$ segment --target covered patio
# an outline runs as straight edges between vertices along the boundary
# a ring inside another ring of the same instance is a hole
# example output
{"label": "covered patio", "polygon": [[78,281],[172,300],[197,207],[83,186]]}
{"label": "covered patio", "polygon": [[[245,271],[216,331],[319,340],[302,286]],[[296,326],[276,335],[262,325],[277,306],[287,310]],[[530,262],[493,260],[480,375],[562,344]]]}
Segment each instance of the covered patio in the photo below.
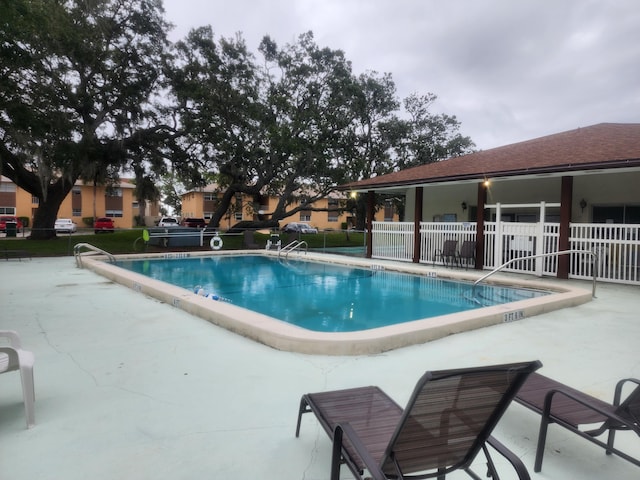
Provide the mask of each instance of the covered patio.
{"label": "covered patio", "polygon": [[[432,163],[350,184],[344,190],[367,195],[369,208],[367,223],[369,238],[367,256],[419,263],[444,263],[438,256],[446,240],[456,240],[459,249],[465,241],[474,243],[473,268],[491,270],[511,261],[504,270],[565,278],[589,279],[595,274],[599,280],[640,285],[640,194],[637,189],[640,179],[640,124],[600,124]],[[404,197],[406,208],[404,222],[372,222],[376,193]],[[534,257],[519,261],[515,258]]]}

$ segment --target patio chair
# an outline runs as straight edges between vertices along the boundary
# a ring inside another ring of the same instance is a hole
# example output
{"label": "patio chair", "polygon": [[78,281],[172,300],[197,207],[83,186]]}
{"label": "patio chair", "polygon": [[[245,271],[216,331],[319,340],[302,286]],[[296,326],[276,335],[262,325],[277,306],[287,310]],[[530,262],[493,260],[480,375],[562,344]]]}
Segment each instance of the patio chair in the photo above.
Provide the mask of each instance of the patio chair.
{"label": "patio chair", "polygon": [[[542,415],[539,433],[534,469],[536,473],[541,470],[548,426],[551,423],[557,423],[589,441],[605,449],[607,454],[614,454],[640,467],[640,461],[613,447],[616,430],[628,430],[640,435],[640,380],[631,378],[620,380],[615,389],[613,405],[537,373],[531,375],[517,394],[515,400],[524,406]],[[628,383],[637,384],[629,395],[621,402],[623,386]],[[607,443],[595,438],[608,431]],[[584,430],[585,425],[600,424],[596,429]]]}
{"label": "patio chair", "polygon": [[333,440],[331,480],[339,479],[341,461],[347,465],[356,478],[362,479],[365,469],[373,480],[392,478],[443,478],[452,471],[461,469],[477,480],[481,479],[469,467],[480,451],[486,456],[489,473],[494,478],[499,478],[489,451],[490,446],[504,456],[516,470],[520,479],[529,479],[528,472],[518,457],[489,435],[529,373],[540,367],[540,361],[473,368],[426,372],[418,382],[405,410],[379,388],[373,386],[303,395],[300,404],[296,433],[299,437],[302,414],[313,411],[326,432]]}
{"label": "patio chair", "polygon": [[472,261],[475,268],[476,254],[476,241],[464,241],[462,246],[458,255],[458,262],[461,266],[464,259],[465,263],[465,268],[468,268],[470,262]]}
{"label": "patio chair", "polygon": [[34,412],[34,404],[35,400],[33,371],[34,357],[32,352],[21,349],[21,341],[16,331],[0,330],[0,338],[4,338],[8,340],[9,346],[0,346],[0,374],[19,370],[20,372],[23,394],[23,400],[26,414],[27,428],[31,428],[35,425]]}
{"label": "patio chair", "polygon": [[457,240],[445,240],[443,246],[442,250],[436,250],[434,254],[434,261],[440,259],[446,266],[450,262],[455,264],[458,261],[457,256]]}

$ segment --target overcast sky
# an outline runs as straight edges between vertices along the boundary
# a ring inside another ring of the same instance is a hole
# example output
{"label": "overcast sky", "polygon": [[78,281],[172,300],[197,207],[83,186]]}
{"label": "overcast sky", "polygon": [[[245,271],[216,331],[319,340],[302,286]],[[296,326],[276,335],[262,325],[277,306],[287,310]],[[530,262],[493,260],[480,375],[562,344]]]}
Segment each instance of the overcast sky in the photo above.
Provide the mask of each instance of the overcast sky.
{"label": "overcast sky", "polygon": [[300,34],[312,30],[318,46],[342,50],[352,63],[355,74],[371,71],[392,73],[400,99],[412,93],[437,95],[438,99],[430,111],[456,116],[461,123],[461,133],[470,137],[481,150],[604,122],[640,123],[640,1],[636,0],[164,0],[167,20],[176,25],[170,37],[174,41],[183,38],[191,28],[211,24],[216,37],[232,37],[240,31],[250,50],[256,53],[262,36],[269,34],[280,46],[295,42]]}

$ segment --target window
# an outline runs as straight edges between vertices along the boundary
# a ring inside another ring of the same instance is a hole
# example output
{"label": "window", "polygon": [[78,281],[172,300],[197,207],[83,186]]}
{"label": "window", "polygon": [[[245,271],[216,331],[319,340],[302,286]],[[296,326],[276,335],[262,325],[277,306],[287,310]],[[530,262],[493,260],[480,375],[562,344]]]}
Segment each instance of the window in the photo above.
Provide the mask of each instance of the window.
{"label": "window", "polygon": [[331,222],[337,222],[339,219],[339,213],[338,208],[339,204],[337,199],[332,199],[331,197],[328,201],[328,206],[329,210],[328,215],[328,221]]}
{"label": "window", "polygon": [[39,198],[35,196],[32,196],[31,203],[37,205],[39,205]]}
{"label": "window", "polygon": [[72,216],[77,217],[81,217],[82,215],[81,209],[77,209],[76,208],[72,209]]}
{"label": "window", "polygon": [[122,197],[122,190],[121,188],[113,187],[108,187],[106,191],[106,196],[117,197]]}
{"label": "window", "polygon": [[393,221],[394,215],[394,208],[393,201],[391,200],[386,200],[384,206],[384,221],[387,222]]}
{"label": "window", "polygon": [[213,193],[204,193],[204,200],[207,201],[212,201],[216,199],[216,195]]}
{"label": "window", "polygon": [[4,183],[0,183],[0,192],[16,192],[16,185],[12,183],[6,183],[2,182]]}
{"label": "window", "polygon": [[12,215],[14,216],[16,215],[15,211],[15,207],[0,207],[0,214]]}
{"label": "window", "polygon": [[81,195],[81,188],[79,187],[73,187],[72,191],[73,195]]}
{"label": "window", "polygon": [[618,205],[620,206],[593,206],[593,223],[631,224],[636,224],[640,223],[640,206]]}
{"label": "window", "polygon": [[105,216],[107,217],[114,218],[118,218],[123,217],[123,213],[122,210],[106,210],[106,212]]}
{"label": "window", "polygon": [[300,221],[308,222],[311,221],[311,212],[309,211],[301,211],[300,214]]}

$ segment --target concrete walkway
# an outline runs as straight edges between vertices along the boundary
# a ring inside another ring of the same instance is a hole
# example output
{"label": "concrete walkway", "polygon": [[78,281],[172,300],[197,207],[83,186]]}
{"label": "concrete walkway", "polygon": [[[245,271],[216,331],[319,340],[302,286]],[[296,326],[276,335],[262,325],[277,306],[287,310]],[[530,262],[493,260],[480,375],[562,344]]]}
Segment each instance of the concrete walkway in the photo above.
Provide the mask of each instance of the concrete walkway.
{"label": "concrete walkway", "polygon": [[[73,259],[67,258],[0,261],[0,329],[18,330],[26,348],[36,353],[36,427],[27,431],[18,373],[0,375],[0,478],[16,480],[58,479],[73,480],[155,480],[279,478],[285,480],[317,480],[329,478],[330,442],[312,415],[305,415],[300,439],[294,436],[298,402],[303,393],[366,385],[378,385],[403,405],[423,371],[537,359],[544,363],[541,372],[611,402],[615,381],[626,376],[640,378],[640,288],[599,283],[596,299],[584,305],[466,333],[378,355],[347,357],[305,355],[279,351],[253,342],[75,266]],[[496,429],[496,436],[523,458],[533,479],[637,479],[640,469],[555,426],[550,427],[543,470],[535,475],[533,465],[539,417],[514,403]],[[640,438],[626,432],[617,436],[621,448],[640,458]],[[512,478],[510,469],[504,469],[504,479]],[[341,477],[353,478],[345,467]],[[590,283],[576,283],[590,289]]]}

